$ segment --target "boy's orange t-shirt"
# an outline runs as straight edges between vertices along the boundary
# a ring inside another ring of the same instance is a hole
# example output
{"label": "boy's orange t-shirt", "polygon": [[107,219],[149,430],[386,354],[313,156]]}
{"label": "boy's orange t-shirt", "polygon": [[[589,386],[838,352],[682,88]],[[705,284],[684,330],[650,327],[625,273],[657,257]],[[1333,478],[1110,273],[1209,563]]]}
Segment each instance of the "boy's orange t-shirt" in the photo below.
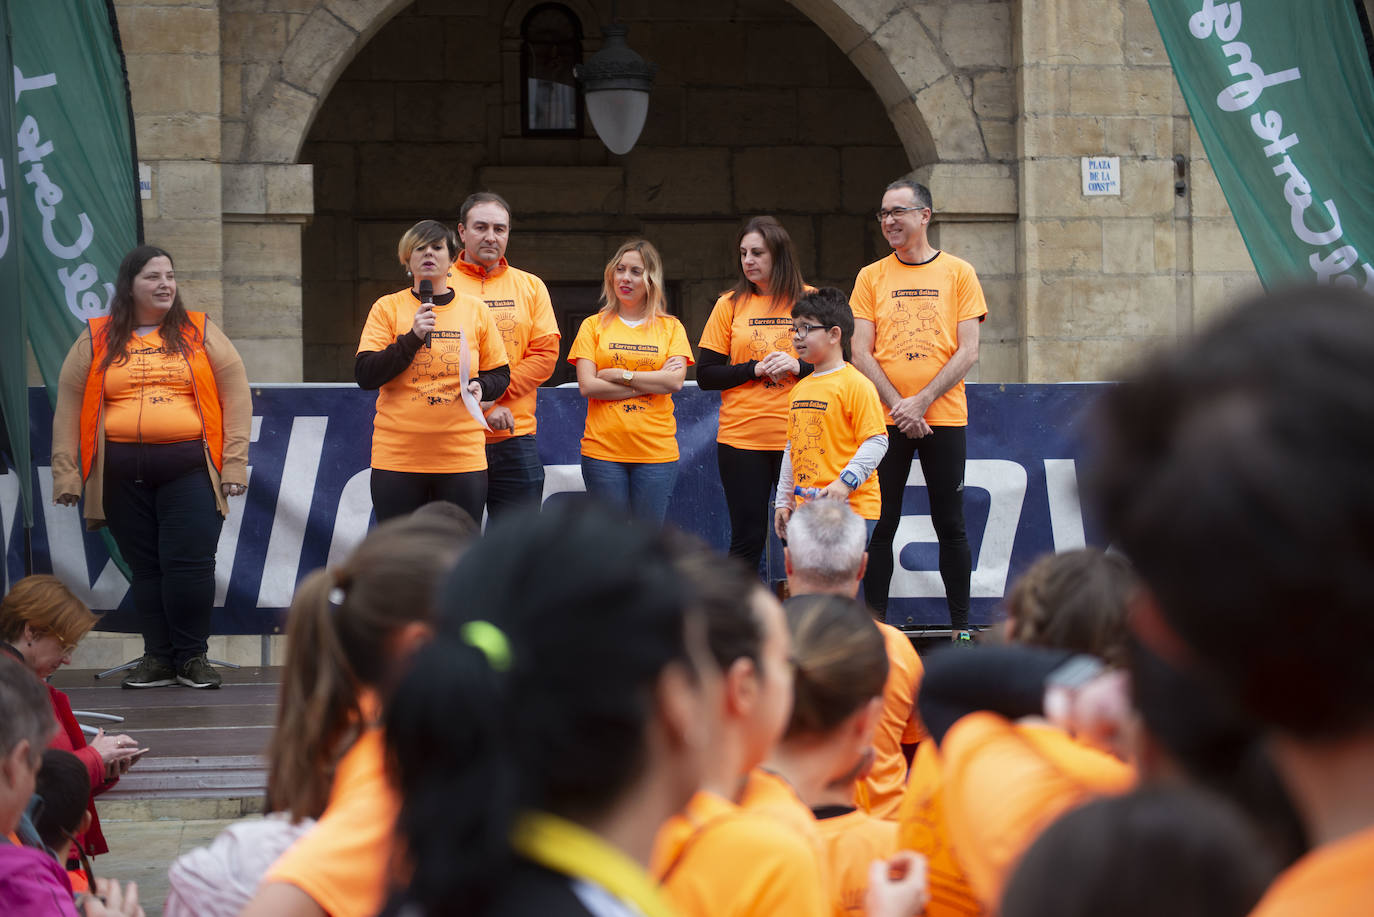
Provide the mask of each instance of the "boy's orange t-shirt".
{"label": "boy's orange t-shirt", "polygon": [[884,686],[883,705],[873,738],[874,761],[867,776],[856,783],[856,800],[860,808],[880,819],[896,819],[906,782],[908,768],[902,745],[917,743],[927,736],[914,707],[915,697],[924,671],[922,663],[910,640],[900,630],[885,623],[875,622],[883,636],[889,663],[889,672]]}
{"label": "boy's orange t-shirt", "polygon": [[[985,297],[973,267],[966,262],[942,250],[930,261],[920,265],[905,264],[894,253],[863,268],[857,276],[850,303],[854,317],[875,323],[874,357],[888,379],[904,398],[918,393],[933,379],[958,349],[958,322],[985,318],[987,311]],[[965,385],[962,379],[932,403],[924,418],[931,426],[964,426],[968,421]],[[889,412],[886,422],[893,423]]]}
{"label": "boy's orange t-shirt", "polygon": [[870,867],[874,861],[891,857],[898,851],[897,823],[876,818],[858,809],[846,813],[817,818],[817,828],[824,846],[831,889],[832,913],[837,917],[853,917],[864,914]]}
{"label": "boy's orange t-shirt", "polygon": [[655,846],[653,875],[660,879],[665,896],[681,917],[771,917],[775,915],[823,917],[829,913],[827,889],[816,864],[816,851],[794,831],[787,821],[770,812],[745,809],[710,793],[698,792],[685,811],[662,829]]}
{"label": "boy's orange t-shirt", "polygon": [[1017,861],[1046,827],[1066,812],[1098,796],[1127,793],[1135,783],[1135,770],[1115,757],[1079,743],[1065,733],[1049,725],[1015,724],[993,713],[979,712],[962,717],[947,733],[940,749],[944,767],[943,803],[949,837],[958,854],[971,889],[984,905],[993,910]]}
{"label": "boy's orange t-shirt", "polygon": [[[788,438],[794,487],[822,488],[836,480],[864,441],[873,435],[887,434],[882,405],[873,383],[849,363],[835,370],[811,374],[797,383],[792,389],[789,413]],[[848,498],[849,505],[860,516],[869,520],[878,520],[881,502],[876,473],[870,475]]]}
{"label": "boy's orange t-shirt", "polygon": [[[461,388],[479,373],[508,364],[502,337],[486,305],[475,297],[458,292],[450,303],[434,307],[436,322],[428,347],[421,347],[408,367],[378,390],[370,466],[384,470],[417,473],[462,473],[486,470],[485,431],[462,403]],[[382,351],[401,335],[411,330],[419,299],[408,289],[379,298],[370,309],[357,353]],[[459,378],[463,346],[468,350],[468,379]]]}
{"label": "boy's orange t-shirt", "polygon": [[[581,443],[581,455],[600,460],[629,463],[659,463],[676,461],[679,456],[672,396],[667,394],[644,394],[631,398],[609,401],[589,397],[584,433]],[[598,371],[613,368],[636,372],[660,370],[671,356],[683,357],[690,366],[694,361],[684,327],[676,317],[663,315],[633,328],[618,316],[601,312],[584,319],[570,350],[568,359],[575,367],[579,359],[591,359]]]}
{"label": "boy's orange t-shirt", "polygon": [[898,813],[898,849],[911,850],[926,856],[930,899],[925,912],[926,917],[976,917],[985,913],[985,909],[970,887],[950,838],[944,814],[942,773],[939,752],[933,741],[924,741],[916,750]]}
{"label": "boy's orange t-shirt", "polygon": [[134,334],[128,342],[128,361],[110,364],[104,375],[104,421],[106,439],[115,442],[171,443],[201,440],[203,432],[188,362],[181,354],[162,352],[162,339],[157,329],[143,335]]}
{"label": "boy's orange t-shirt", "polygon": [[371,917],[383,907],[391,878],[394,825],[400,809],[400,799],[386,777],[383,732],[378,726],[365,730],[338,763],[327,807],[314,827],[296,841],[269,869],[263,882],[286,882],[301,889],[332,917]]}
{"label": "boy's orange t-shirt", "polygon": [[1252,913],[1250,917],[1351,917],[1368,914],[1374,901],[1374,826],[1355,834],[1311,850],[1282,873],[1273,883]]}
{"label": "boy's orange t-shirt", "polygon": [[[790,306],[774,308],[771,298],[749,294],[737,300],[730,292],[718,299],[702,333],[698,346],[726,355],[732,365],[762,359],[772,351],[782,351],[795,358]],[[742,450],[781,451],[786,443],[789,395],[797,380],[794,376],[777,382],[765,376],[722,391],[717,441]]]}
{"label": "boy's orange t-shirt", "polygon": [[502,259],[499,267],[490,272],[466,261],[455,261],[448,275],[448,284],[459,292],[477,297],[486,304],[502,337],[512,376],[512,385],[496,402],[512,411],[514,430],[493,430],[486,433],[487,443],[499,442],[517,435],[533,434],[537,431],[536,414],[537,384],[518,392],[517,368],[524,359],[530,342],[543,337],[560,335],[547,286],[537,276],[510,266]]}

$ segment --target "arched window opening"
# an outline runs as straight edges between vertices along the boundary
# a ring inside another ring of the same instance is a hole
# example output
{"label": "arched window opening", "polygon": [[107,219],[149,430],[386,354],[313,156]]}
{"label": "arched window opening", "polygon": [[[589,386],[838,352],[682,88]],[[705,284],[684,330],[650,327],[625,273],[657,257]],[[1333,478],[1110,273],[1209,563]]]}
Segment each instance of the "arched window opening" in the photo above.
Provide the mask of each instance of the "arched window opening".
{"label": "arched window opening", "polygon": [[525,135],[553,134],[578,134],[581,130],[581,100],[573,68],[581,62],[581,31],[579,22],[569,9],[561,4],[547,3],[534,7],[525,18],[521,28],[522,131]]}

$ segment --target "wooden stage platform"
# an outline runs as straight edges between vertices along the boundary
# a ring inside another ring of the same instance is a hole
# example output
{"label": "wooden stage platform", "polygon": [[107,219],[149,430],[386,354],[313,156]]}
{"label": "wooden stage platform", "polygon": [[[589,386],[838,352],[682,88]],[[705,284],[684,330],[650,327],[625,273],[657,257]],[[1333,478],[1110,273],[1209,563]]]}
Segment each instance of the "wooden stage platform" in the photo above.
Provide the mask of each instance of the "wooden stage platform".
{"label": "wooden stage platform", "polygon": [[119,687],[122,673],[97,681],[92,670],[59,670],[51,683],[68,694],[74,709],[124,716],[124,723],[100,724],[110,733],[127,733],[151,750],[117,784],[99,798],[102,815],[111,806],[143,800],[217,800],[231,804],[215,806],[213,818],[260,811],[266,783],[264,756],[275,720],[280,678],[280,668],[246,667],[239,670],[220,668],[224,686],[216,690],[197,690],[178,685],[134,690]]}

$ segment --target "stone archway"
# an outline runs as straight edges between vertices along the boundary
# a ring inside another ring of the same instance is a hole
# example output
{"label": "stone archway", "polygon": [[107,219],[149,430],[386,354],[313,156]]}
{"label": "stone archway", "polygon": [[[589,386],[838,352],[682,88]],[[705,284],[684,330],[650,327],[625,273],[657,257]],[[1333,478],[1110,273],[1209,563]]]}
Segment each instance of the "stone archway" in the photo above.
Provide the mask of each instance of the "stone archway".
{"label": "stone archway", "polygon": [[[788,0],[827,33],[871,83],[885,107],[914,167],[943,163],[980,163],[990,159],[973,105],[927,27],[905,0],[887,0],[877,5],[856,0]],[[265,84],[251,100],[244,120],[241,162],[294,163],[319,107],[346,66],[379,28],[413,0],[320,0],[291,38]]]}

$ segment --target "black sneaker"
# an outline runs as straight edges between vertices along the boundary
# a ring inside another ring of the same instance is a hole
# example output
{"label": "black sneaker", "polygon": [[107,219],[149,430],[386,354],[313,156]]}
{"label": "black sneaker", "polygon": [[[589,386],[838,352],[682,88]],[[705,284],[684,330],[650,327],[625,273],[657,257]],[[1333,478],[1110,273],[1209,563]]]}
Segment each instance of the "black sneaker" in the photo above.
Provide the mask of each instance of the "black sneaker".
{"label": "black sneaker", "polygon": [[955,632],[952,637],[952,643],[955,647],[966,648],[973,648],[976,644],[968,630],[961,630]]}
{"label": "black sneaker", "polygon": [[176,673],[171,665],[146,654],[139,662],[137,666],[124,677],[121,683],[122,688],[145,688],[167,686],[174,684],[176,680]]}
{"label": "black sneaker", "polygon": [[183,685],[194,688],[220,688],[222,679],[220,675],[209,664],[205,655],[199,655],[189,659],[182,664],[176,675],[176,681]]}

